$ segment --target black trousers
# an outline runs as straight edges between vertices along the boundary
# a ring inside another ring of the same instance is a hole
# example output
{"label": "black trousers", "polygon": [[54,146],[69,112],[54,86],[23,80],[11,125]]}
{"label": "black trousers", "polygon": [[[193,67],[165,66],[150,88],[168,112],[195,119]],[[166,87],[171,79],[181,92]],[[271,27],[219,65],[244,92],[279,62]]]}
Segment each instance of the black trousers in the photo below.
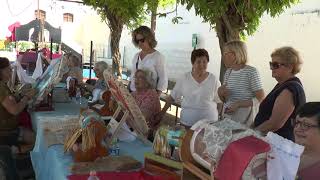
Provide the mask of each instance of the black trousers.
{"label": "black trousers", "polygon": [[19,178],[15,163],[14,159],[13,159],[10,146],[1,145],[0,148],[0,179],[6,178],[4,179],[9,180],[19,180]]}
{"label": "black trousers", "polygon": [[18,146],[19,128],[11,130],[0,130],[0,145],[17,146]]}

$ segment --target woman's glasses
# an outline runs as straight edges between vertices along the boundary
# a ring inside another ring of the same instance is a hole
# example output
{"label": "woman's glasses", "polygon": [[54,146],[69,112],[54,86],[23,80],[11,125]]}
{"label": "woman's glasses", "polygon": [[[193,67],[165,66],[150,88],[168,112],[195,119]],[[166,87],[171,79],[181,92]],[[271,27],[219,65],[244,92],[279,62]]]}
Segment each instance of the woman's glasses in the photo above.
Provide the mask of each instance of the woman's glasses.
{"label": "woman's glasses", "polygon": [[142,39],[135,39],[136,44],[139,44],[139,42],[144,43],[145,42],[145,38],[140,38]]}
{"label": "woman's glasses", "polygon": [[281,68],[280,67],[280,66],[284,66],[287,64],[275,62],[269,62],[270,68],[272,70]]}
{"label": "woman's glasses", "polygon": [[306,131],[312,128],[319,128],[319,126],[317,125],[312,124],[304,122],[305,121],[295,120],[297,119],[292,119],[292,124],[295,128],[296,127],[299,125],[302,130],[305,131]]}

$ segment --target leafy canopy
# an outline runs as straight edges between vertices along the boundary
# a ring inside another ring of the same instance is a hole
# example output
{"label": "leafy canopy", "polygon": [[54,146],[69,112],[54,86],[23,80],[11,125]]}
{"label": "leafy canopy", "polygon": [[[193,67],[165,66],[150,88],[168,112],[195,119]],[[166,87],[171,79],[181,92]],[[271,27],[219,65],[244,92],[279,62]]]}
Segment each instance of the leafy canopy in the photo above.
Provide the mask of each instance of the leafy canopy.
{"label": "leafy canopy", "polygon": [[274,17],[280,14],[287,8],[291,5],[300,1],[298,0],[180,0],[181,4],[186,5],[188,10],[194,7],[196,15],[203,17],[204,21],[210,23],[211,26],[214,27],[218,19],[224,15],[228,15],[231,19],[236,16],[240,17],[240,23],[238,18],[235,22],[231,22],[234,28],[236,28],[243,35],[249,35],[253,34],[256,30],[260,22],[259,20],[265,12],[269,14]]}
{"label": "leafy canopy", "polygon": [[87,5],[92,6],[101,16],[102,20],[106,20],[107,18],[107,10],[111,12],[113,14],[120,18],[125,25],[130,28],[135,27],[142,23],[146,18],[147,13],[146,12],[144,6],[145,8],[145,0],[83,0],[84,4]]}
{"label": "leafy canopy", "polygon": [[84,4],[87,5],[92,6],[101,16],[102,20],[106,20],[107,19],[106,14],[106,10],[112,11],[110,12],[115,15],[121,19],[127,27],[132,28],[134,28],[146,21],[152,10],[156,10],[159,7],[163,8],[173,4],[177,1],[175,0],[83,0]]}

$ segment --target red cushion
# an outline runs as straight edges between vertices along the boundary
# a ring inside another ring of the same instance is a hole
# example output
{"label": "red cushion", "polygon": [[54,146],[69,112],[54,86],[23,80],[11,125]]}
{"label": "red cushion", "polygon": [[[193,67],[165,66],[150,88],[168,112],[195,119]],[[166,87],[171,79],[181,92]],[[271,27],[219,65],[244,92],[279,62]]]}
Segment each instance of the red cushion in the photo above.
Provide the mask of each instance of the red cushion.
{"label": "red cushion", "polygon": [[[155,176],[147,173],[143,170],[139,170],[141,171],[125,172],[97,172],[97,177],[101,180],[109,179],[112,180],[122,180],[126,179],[135,180],[174,180],[174,178],[173,177],[157,176],[159,175]],[[84,174],[86,175],[72,175],[68,176],[68,179],[71,180],[87,180],[89,176],[89,174]]]}

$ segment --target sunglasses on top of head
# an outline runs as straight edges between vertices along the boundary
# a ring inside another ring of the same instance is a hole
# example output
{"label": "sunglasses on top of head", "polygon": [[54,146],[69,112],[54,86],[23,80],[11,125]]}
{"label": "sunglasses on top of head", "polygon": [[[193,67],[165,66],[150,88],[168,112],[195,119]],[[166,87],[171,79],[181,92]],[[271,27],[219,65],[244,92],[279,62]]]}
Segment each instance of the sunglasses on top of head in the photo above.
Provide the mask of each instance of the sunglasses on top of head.
{"label": "sunglasses on top of head", "polygon": [[281,65],[282,66],[285,66],[287,64],[276,62],[270,62],[269,61],[270,69],[274,70],[272,69],[279,69]]}
{"label": "sunglasses on top of head", "polygon": [[140,38],[142,39],[135,39],[136,44],[139,44],[139,42],[144,43],[145,42],[145,38]]}

